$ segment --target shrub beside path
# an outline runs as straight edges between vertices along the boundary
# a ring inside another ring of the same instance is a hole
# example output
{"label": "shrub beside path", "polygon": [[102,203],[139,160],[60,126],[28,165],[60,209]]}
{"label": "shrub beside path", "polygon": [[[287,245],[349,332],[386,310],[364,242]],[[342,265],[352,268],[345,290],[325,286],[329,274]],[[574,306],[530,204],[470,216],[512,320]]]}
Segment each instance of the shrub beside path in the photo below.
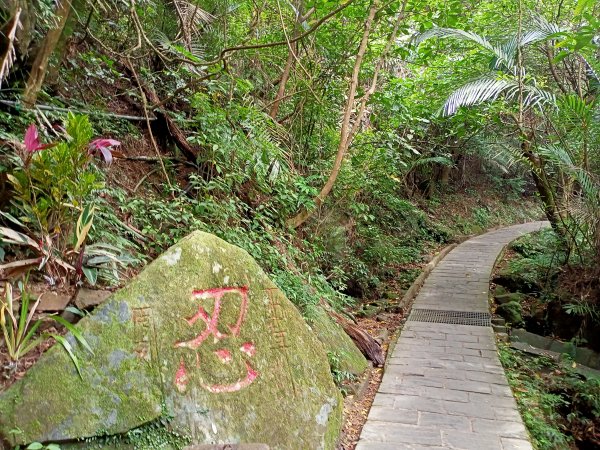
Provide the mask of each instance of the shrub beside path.
{"label": "shrub beside path", "polygon": [[548,226],[548,222],[533,222],[504,228],[469,239],[450,252],[430,274],[414,302],[411,314],[387,363],[385,372],[356,450],[447,449],[484,450],[531,450],[532,446],[498,357],[494,333],[491,326],[488,301],[489,279],[497,256],[509,242],[523,235]]}

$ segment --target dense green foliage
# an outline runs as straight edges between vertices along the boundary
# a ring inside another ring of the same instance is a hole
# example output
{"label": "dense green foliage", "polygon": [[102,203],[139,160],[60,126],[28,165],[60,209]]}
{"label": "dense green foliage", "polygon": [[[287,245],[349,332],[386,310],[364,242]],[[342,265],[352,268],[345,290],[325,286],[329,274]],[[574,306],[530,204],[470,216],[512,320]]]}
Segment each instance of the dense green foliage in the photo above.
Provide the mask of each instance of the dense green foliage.
{"label": "dense green foliage", "polygon": [[575,444],[584,448],[594,448],[598,443],[598,434],[596,429],[600,415],[600,379],[596,378],[585,379],[574,370],[577,364],[572,364],[568,359],[558,363],[544,357],[528,357],[503,345],[500,349],[500,357],[507,372],[507,376],[514,393],[524,421],[531,435],[535,449],[557,449],[570,448]]}
{"label": "dense green foliage", "polygon": [[[60,288],[86,284],[117,285],[157,254],[194,229],[206,230],[248,250],[308,318],[313,307],[324,301],[340,309],[360,298],[378,298],[390,289],[406,289],[430,254],[457,236],[480,232],[492,226],[538,218],[543,211],[555,230],[539,243],[521,241],[523,259],[511,263],[537,287],[544,276],[552,281],[533,296],[548,305],[555,302],[557,286],[565,288],[558,305],[582,323],[597,317],[598,305],[594,302],[600,262],[600,19],[600,4],[592,0],[449,0],[380,0],[228,2],[219,0],[76,0],[72,1],[7,0],[0,9],[0,272],[13,281],[32,268],[37,282]],[[559,273],[582,274],[569,284]],[[40,141],[25,135],[36,124]]]}

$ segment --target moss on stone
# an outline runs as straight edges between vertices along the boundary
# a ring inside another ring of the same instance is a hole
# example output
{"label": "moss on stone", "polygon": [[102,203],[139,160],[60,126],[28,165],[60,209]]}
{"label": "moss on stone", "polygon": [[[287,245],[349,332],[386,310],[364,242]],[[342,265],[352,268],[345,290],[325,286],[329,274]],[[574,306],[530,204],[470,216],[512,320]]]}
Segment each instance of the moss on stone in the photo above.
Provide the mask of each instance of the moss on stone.
{"label": "moss on stone", "polygon": [[367,369],[368,363],[366,359],[351,339],[339,325],[331,319],[327,313],[323,308],[319,307],[311,317],[310,325],[325,348],[326,351],[335,355],[339,362],[339,370],[351,373],[355,375],[360,375]]}
{"label": "moss on stone", "polygon": [[505,319],[507,323],[511,324],[513,326],[519,326],[523,324],[522,311],[522,307],[520,303],[516,301],[511,301],[498,306],[496,310],[496,313]]}
{"label": "moss on stone", "polygon": [[[333,448],[341,427],[342,401],[330,375],[325,349],[307,326],[300,314],[247,253],[210,234],[195,231],[152,263],[125,288],[115,293],[106,305],[78,324],[94,350],[94,356],[77,351],[82,363],[83,380],[79,376],[61,348],[52,348],[25,377],[0,396],[0,434],[6,438],[15,426],[23,430],[17,442],[72,439],[125,432],[159,416],[163,402],[174,415],[173,426],[190,436],[194,443],[265,442],[275,449]],[[248,289],[247,309],[237,335],[230,330],[240,319],[243,295],[233,292],[223,294],[218,329],[225,339],[217,339],[211,334],[196,350],[180,345],[199,336],[206,328],[199,306],[203,307],[207,316],[213,316],[214,299],[207,290],[226,287]],[[249,373],[248,366],[257,373],[256,378],[235,392],[211,392],[214,386],[232,387]],[[225,349],[230,352],[229,363],[224,363],[216,351]],[[203,290],[205,298],[193,298],[194,290]],[[180,368],[185,370],[185,377],[177,377]]]}

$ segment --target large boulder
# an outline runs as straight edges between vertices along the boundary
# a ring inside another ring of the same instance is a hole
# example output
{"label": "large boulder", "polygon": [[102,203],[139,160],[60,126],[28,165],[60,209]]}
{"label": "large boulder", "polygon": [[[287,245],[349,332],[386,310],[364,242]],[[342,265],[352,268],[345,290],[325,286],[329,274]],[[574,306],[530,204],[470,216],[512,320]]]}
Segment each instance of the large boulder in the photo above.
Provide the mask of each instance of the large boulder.
{"label": "large boulder", "polygon": [[340,431],[342,410],[341,397],[332,380],[324,347],[312,333],[296,309],[246,252],[210,234],[195,231],[152,263],[126,287],[117,292],[91,315],[81,320],[78,327],[92,348],[93,355],[78,347],[73,338],[68,338],[76,350],[81,368],[81,378],[65,351],[59,345],[50,349],[26,375],[0,396],[0,438],[14,444],[36,441],[59,441],[123,433],[168,413],[173,416],[172,427],[198,444],[257,442],[268,444],[272,449],[333,449]]}

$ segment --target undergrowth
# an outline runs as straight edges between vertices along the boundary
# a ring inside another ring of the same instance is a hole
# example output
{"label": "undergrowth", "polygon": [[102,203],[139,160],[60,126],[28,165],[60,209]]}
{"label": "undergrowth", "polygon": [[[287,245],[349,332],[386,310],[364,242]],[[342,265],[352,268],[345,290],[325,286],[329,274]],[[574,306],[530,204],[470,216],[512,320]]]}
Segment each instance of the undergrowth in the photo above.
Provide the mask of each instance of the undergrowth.
{"label": "undergrowth", "polygon": [[529,431],[535,448],[539,450],[559,450],[571,448],[586,449],[598,448],[600,444],[600,378],[585,379],[574,371],[576,364],[568,360],[558,363],[546,357],[529,357],[502,344],[500,348],[500,358],[504,367],[525,424]]}
{"label": "undergrowth", "polygon": [[[197,112],[189,122],[190,141],[203,149],[196,169],[181,174],[173,164],[165,164],[170,184],[148,181],[156,190],[133,196],[128,188],[109,183],[96,186],[83,201],[94,207],[94,220],[89,230],[87,251],[96,251],[93,258],[83,257],[84,266],[94,268],[94,262],[100,267],[87,282],[118,286],[143,265],[194,230],[210,232],[246,250],[274,280],[305,316],[309,317],[313,308],[324,300],[338,310],[352,305],[356,298],[376,298],[382,296],[391,280],[405,290],[418,274],[428,255],[459,235],[477,233],[495,225],[522,221],[538,212],[534,209],[504,205],[501,197],[475,191],[465,201],[464,194],[449,187],[436,193],[437,197],[427,200],[420,197],[407,198],[405,186],[393,175],[402,171],[402,160],[371,148],[374,158],[367,153],[343,167],[338,188],[332,193],[331,200],[300,233],[287,229],[285,222],[298,208],[311,207],[316,185],[323,183],[325,171],[302,175],[286,151],[290,135],[245,99],[248,87],[243,83],[236,83],[231,94],[238,102],[219,101],[222,84],[214,83],[207,92],[194,95],[190,106]],[[118,136],[124,129],[118,120],[94,119],[90,122],[95,131]],[[90,167],[103,181],[106,168],[97,161],[90,161]],[[465,202],[457,212],[441,205]],[[116,160],[110,170],[115,171],[128,162]],[[12,198],[10,210],[18,209],[17,199]],[[4,147],[4,156],[10,158],[10,147]],[[18,140],[19,130],[13,130],[13,138]]]}

